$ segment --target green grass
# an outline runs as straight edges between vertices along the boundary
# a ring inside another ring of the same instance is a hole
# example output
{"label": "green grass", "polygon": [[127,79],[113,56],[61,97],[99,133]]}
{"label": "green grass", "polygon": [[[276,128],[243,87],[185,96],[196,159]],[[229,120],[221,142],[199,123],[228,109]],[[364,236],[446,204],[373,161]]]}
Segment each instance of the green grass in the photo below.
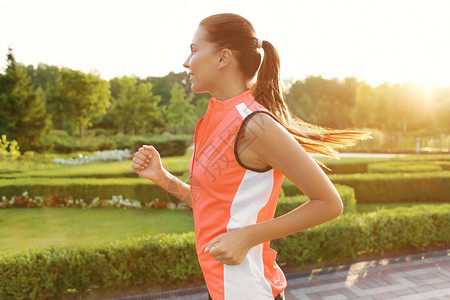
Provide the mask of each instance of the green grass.
{"label": "green grass", "polygon": [[116,240],[123,240],[128,238],[161,233],[180,233],[194,231],[194,225],[191,211],[170,210],[165,209],[159,210],[128,210],[103,208],[99,209],[55,208],[34,209],[29,208],[22,209],[6,209],[0,210],[0,251],[9,251],[13,252],[34,247],[38,247],[59,244],[75,246],[93,246],[107,244]]}
{"label": "green grass", "polygon": [[[97,177],[101,178],[116,177],[138,177],[131,167],[132,160],[126,160],[124,161],[101,162],[85,165],[68,165],[54,164],[51,162],[25,162],[21,161],[9,162],[5,162],[0,168],[0,178],[17,178],[40,177],[58,178],[65,177],[73,178],[74,177]],[[185,156],[170,157],[162,158],[162,165],[170,172],[176,174],[180,174],[188,171],[190,159],[194,150],[187,150]]]}
{"label": "green grass", "polygon": [[[178,233],[194,231],[192,212],[188,211],[153,210],[144,210],[96,209],[47,208],[43,209],[0,209],[0,251],[16,251],[29,248],[60,244],[78,246],[88,246],[105,244],[118,240],[158,233]],[[55,181],[62,177],[71,177],[73,182],[84,178],[73,178],[86,176],[86,180],[92,180],[88,177],[117,177],[103,180],[126,182],[140,179],[123,178],[132,174],[131,161],[113,162],[101,162],[89,165],[71,166],[53,164],[49,161],[55,157],[73,157],[73,155],[43,155],[41,161],[4,163],[0,167],[0,180],[3,172],[4,177],[1,181],[19,181],[29,186],[35,182],[43,182],[44,179],[30,177],[48,177]],[[179,176],[184,182],[193,150],[188,150],[184,156],[162,158],[163,166],[173,173],[179,172],[184,174]],[[404,204],[356,204],[357,213],[364,213],[382,208],[409,207],[419,203],[406,203]],[[414,156],[406,158],[396,158],[395,161],[439,160],[447,162],[450,155]],[[362,158],[341,158],[338,163],[356,163],[366,161],[375,162],[386,161],[386,159]],[[333,159],[319,158],[326,162],[337,162]],[[17,179],[5,179],[13,177]]]}
{"label": "green grass", "polygon": [[[16,252],[25,249],[36,247],[43,247],[58,244],[74,246],[90,246],[103,245],[118,240],[160,233],[180,233],[194,231],[192,211],[169,210],[165,209],[157,210],[127,210],[107,208],[95,209],[57,208],[24,208],[22,209],[0,209],[0,252],[5,251]],[[357,204],[357,213],[365,213],[382,208],[411,207],[418,203],[408,203],[406,204]]]}

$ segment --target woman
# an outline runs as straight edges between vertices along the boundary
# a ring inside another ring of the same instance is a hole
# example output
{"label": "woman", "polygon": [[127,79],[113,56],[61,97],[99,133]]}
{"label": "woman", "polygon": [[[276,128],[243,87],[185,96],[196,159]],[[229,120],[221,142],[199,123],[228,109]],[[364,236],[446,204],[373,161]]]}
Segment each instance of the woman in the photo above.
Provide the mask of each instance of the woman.
{"label": "woman", "polygon": [[[270,241],[319,225],[341,215],[343,206],[340,196],[329,179],[314,159],[306,152],[315,152],[335,157],[336,148],[346,147],[371,136],[364,132],[327,129],[307,123],[290,114],[280,89],[279,60],[277,52],[271,43],[258,39],[250,22],[238,14],[225,13],[210,16],[201,21],[194,35],[190,54],[183,66],[189,70],[192,91],[197,93],[208,92],[212,95],[205,114],[197,123],[194,136],[195,148],[190,164],[190,185],[184,183],[164,169],[158,152],[153,146],[142,146],[134,156],[132,166],[136,173],[153,181],[191,207],[194,215],[196,247],[199,261],[211,299],[283,299],[287,280],[275,261],[276,251],[270,248]],[[310,200],[286,214],[274,219],[274,214],[281,186],[285,176],[301,190]],[[251,87],[250,82],[258,70],[257,81]],[[260,67],[261,57],[258,48],[264,49],[264,58]]]}

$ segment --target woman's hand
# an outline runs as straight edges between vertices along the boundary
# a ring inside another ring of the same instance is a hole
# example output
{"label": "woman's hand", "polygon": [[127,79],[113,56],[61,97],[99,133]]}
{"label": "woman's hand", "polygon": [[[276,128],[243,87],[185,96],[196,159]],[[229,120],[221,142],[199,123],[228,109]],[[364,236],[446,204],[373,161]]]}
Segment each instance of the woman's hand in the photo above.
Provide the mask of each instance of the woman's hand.
{"label": "woman's hand", "polygon": [[230,265],[237,265],[241,264],[250,249],[254,246],[249,243],[249,235],[248,228],[243,228],[235,230],[220,235],[215,238],[209,242],[204,252],[208,252],[212,257],[220,262],[220,263]]}
{"label": "woman's hand", "polygon": [[153,146],[144,145],[138,149],[134,156],[132,160],[132,168],[137,174],[155,182],[161,177],[163,173],[163,169],[159,153]]}

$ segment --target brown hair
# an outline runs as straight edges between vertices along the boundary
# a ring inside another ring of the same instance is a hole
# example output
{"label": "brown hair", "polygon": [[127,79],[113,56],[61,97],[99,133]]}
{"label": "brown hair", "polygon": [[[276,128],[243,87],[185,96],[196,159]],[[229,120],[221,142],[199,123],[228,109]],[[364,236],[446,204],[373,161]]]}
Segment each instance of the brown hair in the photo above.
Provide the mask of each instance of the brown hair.
{"label": "brown hair", "polygon": [[[264,40],[262,46],[265,54],[261,64],[261,55],[258,49],[258,39],[251,23],[241,15],[230,13],[222,13],[209,16],[202,20],[199,25],[206,30],[206,39],[218,49],[228,48],[235,54],[242,73],[250,81],[258,71],[256,83],[251,87],[251,91],[256,101],[268,109],[303,147],[305,151],[323,154],[331,157],[338,158],[334,153],[339,153],[335,150],[354,145],[356,141],[371,138],[370,132],[333,129],[311,124],[292,114],[288,109],[280,83],[280,59],[274,46],[269,42]],[[328,169],[324,164],[316,160],[321,165]]]}

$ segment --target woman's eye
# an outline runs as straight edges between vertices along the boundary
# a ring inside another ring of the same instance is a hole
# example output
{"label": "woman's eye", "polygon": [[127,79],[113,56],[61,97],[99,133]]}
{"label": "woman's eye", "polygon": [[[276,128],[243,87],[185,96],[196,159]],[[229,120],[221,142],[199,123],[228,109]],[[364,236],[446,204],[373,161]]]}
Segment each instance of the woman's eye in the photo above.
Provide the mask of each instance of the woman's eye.
{"label": "woman's eye", "polygon": [[191,51],[191,53],[194,53],[195,52],[192,48]]}

